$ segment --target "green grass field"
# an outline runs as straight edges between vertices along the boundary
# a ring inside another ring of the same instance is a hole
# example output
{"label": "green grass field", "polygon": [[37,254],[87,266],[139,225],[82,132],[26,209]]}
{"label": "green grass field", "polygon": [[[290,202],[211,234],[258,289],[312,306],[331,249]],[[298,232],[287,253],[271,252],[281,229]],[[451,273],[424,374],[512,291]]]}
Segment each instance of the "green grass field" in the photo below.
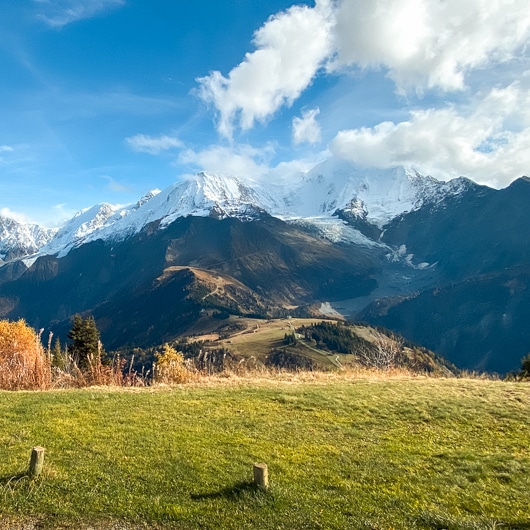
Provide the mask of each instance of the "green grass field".
{"label": "green grass field", "polygon": [[[530,385],[482,380],[402,379],[342,379],[331,375],[311,382],[261,381],[125,391],[102,389],[38,392],[0,393],[0,528],[104,528],[247,529],[421,529],[530,528]],[[47,452],[43,475],[33,479],[25,475],[32,446],[43,445]],[[271,485],[268,492],[257,491],[251,482],[254,462],[268,463]]]}

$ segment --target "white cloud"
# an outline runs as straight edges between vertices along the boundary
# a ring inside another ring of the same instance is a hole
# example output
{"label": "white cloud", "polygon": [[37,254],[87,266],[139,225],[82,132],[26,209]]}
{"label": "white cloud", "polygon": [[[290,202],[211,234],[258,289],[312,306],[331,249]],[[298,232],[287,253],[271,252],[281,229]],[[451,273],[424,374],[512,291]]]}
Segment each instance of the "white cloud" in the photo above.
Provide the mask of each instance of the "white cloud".
{"label": "white cloud", "polygon": [[294,180],[298,181],[311,169],[331,155],[328,151],[318,153],[310,158],[290,160],[281,162],[274,166],[270,163],[275,154],[273,145],[267,145],[259,150],[247,144],[235,144],[230,146],[213,145],[201,151],[195,151],[191,149],[182,152],[179,158],[179,163],[190,164],[194,166],[193,171],[203,170],[209,173],[231,175],[243,178],[246,182],[265,183],[269,186],[281,186]]}
{"label": "white cloud", "polygon": [[67,221],[71,219],[79,210],[70,207],[65,203],[59,203],[54,205],[53,204],[51,211],[46,211],[43,225],[50,227],[59,227],[63,225]]}
{"label": "white cloud", "polygon": [[264,175],[268,170],[268,160],[273,153],[273,149],[270,145],[262,149],[257,149],[248,145],[238,144],[228,147],[215,145],[199,151],[188,149],[181,153],[179,159],[180,163],[195,165],[197,169],[213,173],[219,173],[243,177],[250,179],[258,178]]}
{"label": "white cloud", "polygon": [[397,165],[412,165],[422,172],[443,179],[464,175],[476,181],[496,186],[504,186],[517,177],[529,174],[528,149],[530,142],[530,91],[517,82],[503,89],[494,89],[476,101],[472,107],[466,110],[451,106],[441,109],[418,110],[411,113],[410,119],[399,123],[383,122],[374,127],[340,131],[330,145],[331,151],[336,155],[365,166],[386,167]]}
{"label": "white cloud", "polygon": [[199,96],[205,101],[214,105],[218,112],[218,130],[223,136],[231,138],[235,127],[247,130],[254,126],[255,121],[263,122],[284,105],[290,106],[310,84],[328,56],[332,53],[331,29],[332,25],[332,10],[330,0],[317,0],[314,9],[307,6],[294,6],[285,11],[272,16],[254,35],[254,43],[257,49],[251,53],[247,53],[243,62],[231,70],[226,78],[218,70],[205,77],[199,79]]}
{"label": "white cloud", "polygon": [[125,0],[33,0],[40,7],[38,17],[45,21],[50,27],[59,28],[79,20],[90,18],[102,12],[125,5]]}
{"label": "white cloud", "polygon": [[282,106],[290,106],[311,83],[324,66],[331,73],[339,74],[350,68],[381,69],[394,81],[398,92],[405,93],[411,90],[421,93],[432,88],[445,91],[460,90],[466,88],[466,76],[469,72],[493,67],[523,57],[530,35],[530,5],[527,0],[390,0],[317,0],[315,7],[294,6],[273,16],[255,33],[254,40],[257,50],[246,55],[243,61],[225,76],[217,70],[198,80],[200,97],[214,106],[218,114],[218,130],[223,136],[231,138],[236,127],[247,130],[271,117]]}
{"label": "white cloud", "polygon": [[28,224],[32,222],[29,219],[25,214],[17,212],[5,207],[1,208],[0,209],[0,217],[3,217],[15,220],[16,221],[23,224]]}
{"label": "white cloud", "polygon": [[263,175],[263,179],[268,183],[277,184],[282,184],[294,181],[298,181],[309,171],[324,160],[329,157],[329,152],[322,152],[324,153],[319,153],[310,158],[293,160],[279,163],[276,167],[269,168],[267,172]]}
{"label": "white cloud", "polygon": [[297,117],[293,118],[292,125],[292,133],[293,143],[296,145],[305,142],[313,144],[320,142],[321,138],[321,130],[316,118],[320,114],[320,109],[316,108],[302,112],[302,118]]}
{"label": "white cloud", "polygon": [[20,144],[15,147],[17,148],[7,145],[0,145],[0,164],[9,167],[11,171],[14,171],[20,173],[24,173],[23,169],[19,168],[20,163],[23,162],[23,158],[21,157],[21,153],[27,146]]}
{"label": "white cloud", "polygon": [[338,53],[334,66],[357,66],[363,68],[385,68],[401,93],[410,89],[423,90],[437,87],[445,90],[462,89],[465,85],[465,76],[470,70],[513,59],[527,43],[530,33],[530,4],[525,0],[340,0],[336,16],[335,36]]}
{"label": "white cloud", "polygon": [[139,134],[125,139],[126,143],[130,146],[130,148],[137,152],[145,152],[153,155],[157,155],[164,151],[182,147],[182,142],[177,138],[165,135],[161,135],[157,137],[154,137],[142,134]]}

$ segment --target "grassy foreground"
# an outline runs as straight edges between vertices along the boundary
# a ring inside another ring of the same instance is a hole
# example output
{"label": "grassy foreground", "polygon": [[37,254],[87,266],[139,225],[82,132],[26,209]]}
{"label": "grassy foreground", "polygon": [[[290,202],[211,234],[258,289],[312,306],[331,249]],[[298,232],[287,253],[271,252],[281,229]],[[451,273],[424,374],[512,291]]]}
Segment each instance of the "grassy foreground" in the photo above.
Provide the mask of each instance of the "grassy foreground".
{"label": "grassy foreground", "polygon": [[[530,385],[479,380],[405,379],[320,379],[311,382],[263,381],[127,391],[96,389],[41,392],[0,393],[0,528],[60,528],[293,529],[530,528]],[[42,445],[47,449],[44,473],[33,480],[25,475],[32,445]],[[256,491],[251,482],[254,462],[267,462],[272,484],[268,492]]]}

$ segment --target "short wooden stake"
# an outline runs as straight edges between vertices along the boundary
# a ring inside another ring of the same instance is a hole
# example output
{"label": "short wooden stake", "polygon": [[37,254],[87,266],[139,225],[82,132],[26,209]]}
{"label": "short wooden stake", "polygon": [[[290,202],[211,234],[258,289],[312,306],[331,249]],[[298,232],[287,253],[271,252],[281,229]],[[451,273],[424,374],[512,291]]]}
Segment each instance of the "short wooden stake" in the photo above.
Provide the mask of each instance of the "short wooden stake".
{"label": "short wooden stake", "polygon": [[269,486],[268,473],[268,468],[267,464],[261,463],[256,463],[253,468],[254,478],[254,482],[258,487],[266,490]]}
{"label": "short wooden stake", "polygon": [[40,475],[43,469],[44,462],[44,458],[45,448],[38,446],[33,447],[30,460],[29,471],[30,476],[34,477]]}

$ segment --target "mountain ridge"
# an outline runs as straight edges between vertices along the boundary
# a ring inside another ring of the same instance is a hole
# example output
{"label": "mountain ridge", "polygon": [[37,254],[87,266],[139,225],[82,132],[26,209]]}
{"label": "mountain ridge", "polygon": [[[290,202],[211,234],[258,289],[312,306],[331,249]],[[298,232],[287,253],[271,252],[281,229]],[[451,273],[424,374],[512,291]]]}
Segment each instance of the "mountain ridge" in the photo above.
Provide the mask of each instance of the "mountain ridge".
{"label": "mountain ridge", "polygon": [[[424,176],[413,170],[401,167],[385,170],[363,169],[346,162],[330,158],[305,174],[299,181],[277,185],[246,181],[238,177],[200,172],[193,177],[171,185],[163,190],[153,190],[131,205],[125,207],[102,203],[80,211],[40,244],[26,245],[26,255],[11,254],[16,259],[49,254],[66,255],[71,249],[96,239],[122,240],[137,233],[153,221],[159,221],[162,228],[180,217],[191,216],[211,216],[215,218],[235,217],[249,221],[259,218],[263,212],[283,220],[336,219],[340,225],[340,214],[359,219],[378,229],[400,214],[420,207],[426,202],[435,202],[447,195],[457,195],[470,186],[471,181],[461,178],[446,183]],[[9,247],[9,234],[0,234],[0,244]]]}

